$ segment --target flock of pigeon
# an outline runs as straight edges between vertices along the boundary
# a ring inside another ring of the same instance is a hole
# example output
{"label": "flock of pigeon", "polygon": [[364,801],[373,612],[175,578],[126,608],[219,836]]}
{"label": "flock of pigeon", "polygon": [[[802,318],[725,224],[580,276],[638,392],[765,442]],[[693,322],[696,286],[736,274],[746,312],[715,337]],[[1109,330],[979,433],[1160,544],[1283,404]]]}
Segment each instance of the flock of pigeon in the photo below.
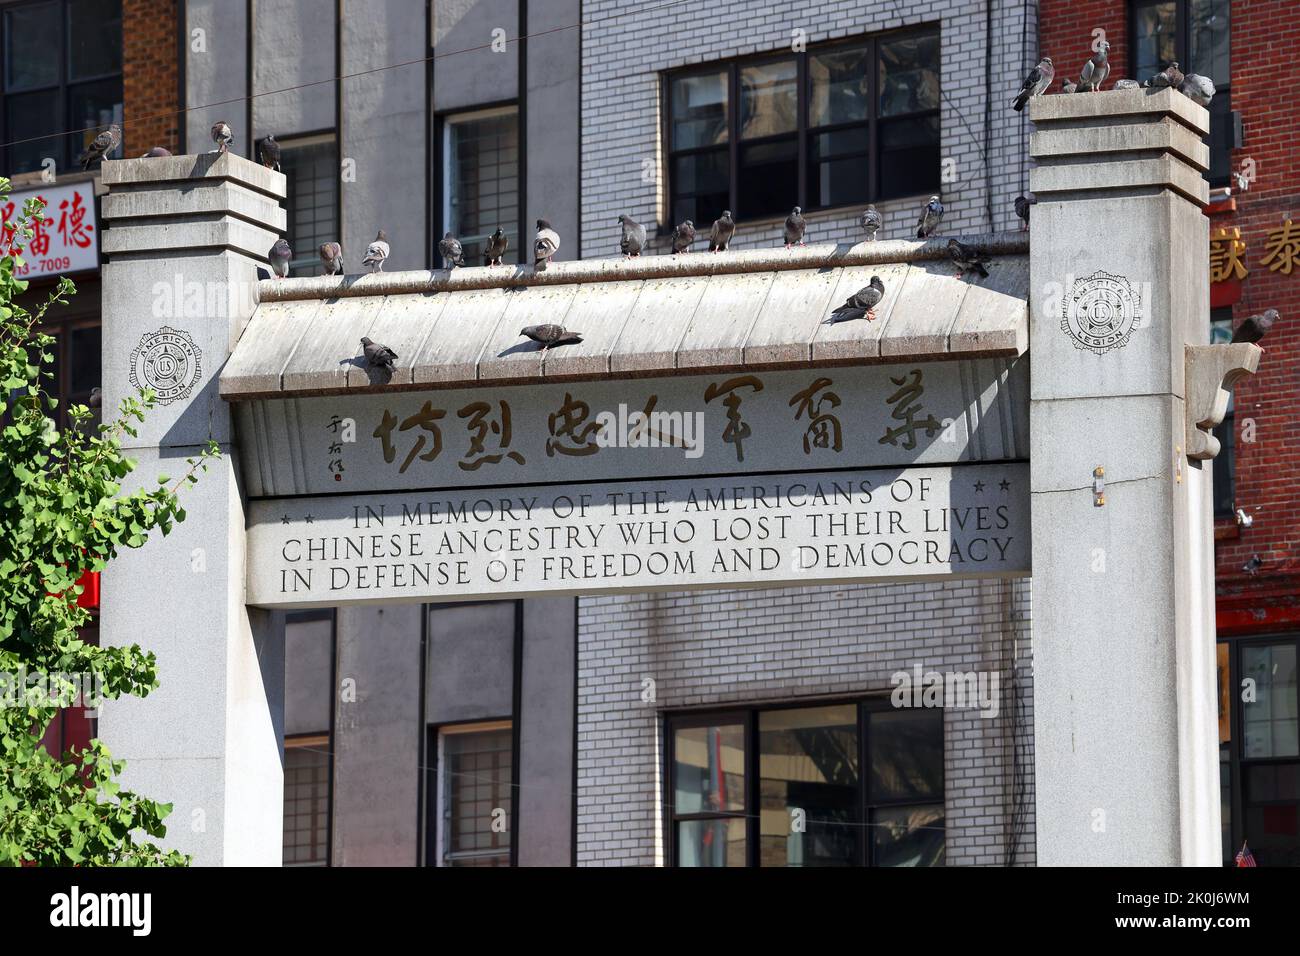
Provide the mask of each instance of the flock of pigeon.
{"label": "flock of pigeon", "polygon": [[[1113,89],[1161,88],[1165,87],[1176,89],[1200,105],[1208,107],[1217,90],[1211,78],[1197,74],[1185,74],[1180,71],[1178,61],[1172,61],[1166,68],[1140,83],[1131,79],[1116,79]],[[1108,58],[1110,43],[1104,39],[1097,42],[1095,52],[1083,65],[1077,83],[1066,77],[1062,77],[1061,93],[1098,92],[1108,77],[1111,69]],[[1012,103],[1013,110],[1020,112],[1031,97],[1044,93],[1051,85],[1056,75],[1052,58],[1045,56],[1027,75],[1021,88]]]}

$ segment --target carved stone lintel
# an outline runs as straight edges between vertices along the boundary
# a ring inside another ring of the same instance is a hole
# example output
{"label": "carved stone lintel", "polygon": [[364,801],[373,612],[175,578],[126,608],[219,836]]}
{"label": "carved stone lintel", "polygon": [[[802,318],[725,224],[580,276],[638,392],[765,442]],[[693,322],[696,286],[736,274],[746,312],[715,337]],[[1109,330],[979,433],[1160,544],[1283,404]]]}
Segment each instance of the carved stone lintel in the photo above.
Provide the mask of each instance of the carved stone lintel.
{"label": "carved stone lintel", "polygon": [[1256,371],[1263,351],[1259,346],[1249,343],[1200,346],[1185,346],[1186,412],[1186,438],[1187,458],[1197,460],[1212,460],[1220,450],[1220,443],[1210,431],[1224,420],[1227,410],[1230,390],[1238,380]]}

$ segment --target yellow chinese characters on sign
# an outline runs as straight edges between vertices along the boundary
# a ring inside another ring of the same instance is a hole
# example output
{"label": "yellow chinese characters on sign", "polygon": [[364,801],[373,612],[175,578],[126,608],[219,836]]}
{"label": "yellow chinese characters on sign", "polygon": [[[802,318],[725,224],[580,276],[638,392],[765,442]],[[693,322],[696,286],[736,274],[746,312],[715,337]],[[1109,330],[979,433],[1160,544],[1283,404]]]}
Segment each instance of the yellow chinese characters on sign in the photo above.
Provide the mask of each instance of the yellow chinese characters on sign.
{"label": "yellow chinese characters on sign", "polygon": [[1300,259],[1300,230],[1289,217],[1282,225],[1267,234],[1266,248],[1268,255],[1260,262],[1272,271],[1290,275]]}
{"label": "yellow chinese characters on sign", "polygon": [[1210,283],[1218,283],[1230,280],[1245,280],[1248,276],[1248,270],[1244,263],[1246,244],[1240,237],[1240,230],[1237,226],[1230,228],[1219,228],[1212,233],[1210,241]]}

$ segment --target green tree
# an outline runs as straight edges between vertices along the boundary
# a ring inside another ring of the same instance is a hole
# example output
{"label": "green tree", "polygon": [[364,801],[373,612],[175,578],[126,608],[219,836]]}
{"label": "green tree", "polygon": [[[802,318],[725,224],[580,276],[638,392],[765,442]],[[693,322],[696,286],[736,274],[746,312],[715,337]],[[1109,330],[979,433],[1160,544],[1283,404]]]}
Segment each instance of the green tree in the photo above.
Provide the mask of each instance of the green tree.
{"label": "green tree", "polygon": [[[41,201],[32,199],[0,235],[0,832],[0,865],[186,865],[188,858],[176,851],[165,852],[147,838],[164,837],[171,807],[122,789],[115,780],[124,766],[96,739],[83,751],[49,754],[39,740],[61,704],[71,703],[90,686],[100,700],[146,695],[158,686],[155,656],[138,647],[97,647],[80,640],[77,629],[90,621],[89,611],[77,605],[83,571],[101,571],[121,547],[140,548],[155,528],[166,534],[186,516],[176,493],[218,454],[215,444],[187,462],[188,471],[175,482],[161,475],[156,486],[124,493],[122,483],[137,464],[122,453],[121,443],[156,400],[150,391],[122,402],[116,418],[93,427],[89,408],[74,405],[67,410],[68,426],[60,431],[49,416],[57,401],[46,392],[53,339],[39,329],[46,311],[75,292],[67,278],[32,312],[14,302],[29,285],[15,274],[22,268],[21,254],[38,223],[48,223]],[[0,204],[10,190],[8,181],[0,177]]]}

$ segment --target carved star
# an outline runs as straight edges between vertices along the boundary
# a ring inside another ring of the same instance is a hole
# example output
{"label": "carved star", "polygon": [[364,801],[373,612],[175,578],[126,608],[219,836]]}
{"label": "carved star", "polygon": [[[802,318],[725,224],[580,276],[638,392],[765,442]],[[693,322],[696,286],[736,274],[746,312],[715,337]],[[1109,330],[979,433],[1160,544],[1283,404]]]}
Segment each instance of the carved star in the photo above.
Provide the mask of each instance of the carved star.
{"label": "carved star", "polygon": [[310,513],[305,516],[305,523],[309,524],[313,523],[313,517]]}
{"label": "carved star", "polygon": [[1010,484],[1009,480],[1004,479],[998,483],[1000,488],[1003,492],[1009,492]]}
{"label": "carved star", "polygon": [[978,493],[982,493],[984,489],[985,485],[982,481],[977,481],[974,485],[974,490]]}
{"label": "carved star", "polygon": [[282,524],[286,525],[290,524],[290,518],[286,513],[282,518]]}

